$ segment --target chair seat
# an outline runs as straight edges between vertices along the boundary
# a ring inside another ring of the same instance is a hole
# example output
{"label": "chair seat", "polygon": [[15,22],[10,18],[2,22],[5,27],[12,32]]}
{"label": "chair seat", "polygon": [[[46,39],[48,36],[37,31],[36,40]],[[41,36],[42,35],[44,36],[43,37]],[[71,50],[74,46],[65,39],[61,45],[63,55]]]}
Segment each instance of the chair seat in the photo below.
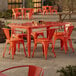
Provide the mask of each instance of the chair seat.
{"label": "chair seat", "polygon": [[37,36],[42,35],[40,36],[44,36],[44,33],[42,32],[32,32],[31,34],[34,38],[37,34]]}
{"label": "chair seat", "polygon": [[65,35],[65,32],[57,32],[53,34],[56,35],[58,36],[59,35]]}
{"label": "chair seat", "polygon": [[8,41],[12,41],[10,42],[15,41],[17,42],[18,41],[23,41],[23,39],[19,38],[12,38]]}
{"label": "chair seat", "polygon": [[21,13],[19,12],[17,12],[17,15],[21,15]]}
{"label": "chair seat", "polygon": [[20,38],[25,37],[27,37],[27,34],[22,33],[24,34],[20,33],[22,34],[17,34],[16,33],[15,38],[16,36]]}
{"label": "chair seat", "polygon": [[41,42],[45,41],[49,42],[50,40],[47,39],[49,38],[39,38],[38,37],[37,42],[40,42],[43,41]]}

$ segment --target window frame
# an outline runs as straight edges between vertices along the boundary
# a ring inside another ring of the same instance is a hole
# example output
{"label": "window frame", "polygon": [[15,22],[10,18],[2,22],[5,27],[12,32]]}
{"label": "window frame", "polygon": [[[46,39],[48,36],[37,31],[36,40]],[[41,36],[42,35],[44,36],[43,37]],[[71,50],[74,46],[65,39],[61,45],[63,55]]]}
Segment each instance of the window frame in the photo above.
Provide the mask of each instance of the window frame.
{"label": "window frame", "polygon": [[[23,0],[21,1],[22,0],[17,0],[19,2],[17,2],[14,0],[16,2],[13,2],[13,0],[9,0],[8,1],[8,9],[10,9],[14,8],[13,5],[15,5],[15,9],[16,8],[21,8],[21,4],[23,8]],[[9,8],[9,4],[11,7],[12,8]],[[16,7],[17,6],[18,4],[18,7]],[[10,1],[10,2],[9,3],[9,1]]]}

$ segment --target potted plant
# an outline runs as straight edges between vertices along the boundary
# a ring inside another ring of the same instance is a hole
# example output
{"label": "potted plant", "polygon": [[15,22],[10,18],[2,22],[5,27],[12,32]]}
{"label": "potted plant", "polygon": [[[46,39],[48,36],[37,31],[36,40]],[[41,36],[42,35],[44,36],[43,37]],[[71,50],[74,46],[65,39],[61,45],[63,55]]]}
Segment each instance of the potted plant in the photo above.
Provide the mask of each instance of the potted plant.
{"label": "potted plant", "polygon": [[76,66],[74,66],[68,65],[70,66],[63,67],[59,70],[56,71],[61,74],[59,75],[61,76],[76,76]]}

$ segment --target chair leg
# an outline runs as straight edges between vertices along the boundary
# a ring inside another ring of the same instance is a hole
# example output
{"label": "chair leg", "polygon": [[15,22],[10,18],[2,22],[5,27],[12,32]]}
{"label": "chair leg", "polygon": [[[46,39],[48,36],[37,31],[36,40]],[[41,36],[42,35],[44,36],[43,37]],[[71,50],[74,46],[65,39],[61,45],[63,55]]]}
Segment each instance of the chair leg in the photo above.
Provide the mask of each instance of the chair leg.
{"label": "chair leg", "polygon": [[44,55],[44,46],[42,45],[43,57]]}
{"label": "chair leg", "polygon": [[64,41],[64,46],[65,54],[66,54],[68,49],[67,45],[67,41],[65,39]]}
{"label": "chair leg", "polygon": [[10,43],[9,51],[9,55],[11,50],[12,50],[12,60],[14,58],[13,53],[15,55],[16,48],[16,44],[15,43],[12,47]]}
{"label": "chair leg", "polygon": [[28,48],[28,44],[26,44],[26,48]]}
{"label": "chair leg", "polygon": [[45,10],[43,10],[43,15],[45,15]]}
{"label": "chair leg", "polygon": [[69,43],[71,49],[72,47],[72,52],[74,52],[74,49],[72,44],[72,40],[70,38]]}
{"label": "chair leg", "polygon": [[34,47],[32,55],[33,58],[34,54],[34,53],[37,46],[38,45],[34,43]]}
{"label": "chair leg", "polygon": [[16,44],[14,44],[14,54],[15,56],[16,48]]}
{"label": "chair leg", "polygon": [[11,49],[12,53],[11,51],[12,55],[12,59],[14,59],[14,55],[16,50],[15,51],[16,43],[15,42],[11,42],[10,45]]}
{"label": "chair leg", "polygon": [[10,54],[11,46],[10,48],[9,46],[9,56]]}
{"label": "chair leg", "polygon": [[27,56],[25,48],[24,41],[22,42],[24,51],[25,56]]}
{"label": "chair leg", "polygon": [[5,55],[7,45],[7,43],[6,41],[5,48],[3,54],[3,58]]}
{"label": "chair leg", "polygon": [[[56,39],[54,39],[54,43],[52,43],[52,48],[56,47],[55,46]],[[53,52],[53,51],[52,50],[52,52]]]}
{"label": "chair leg", "polygon": [[55,43],[54,46],[52,42],[52,52],[54,53],[54,57],[56,57],[56,55],[54,51],[54,49]]}
{"label": "chair leg", "polygon": [[[16,48],[16,44],[14,47],[14,53],[15,55]],[[9,47],[9,54],[10,56],[11,47]]]}
{"label": "chair leg", "polygon": [[12,53],[12,59],[14,59],[14,47],[11,47]]}
{"label": "chair leg", "polygon": [[54,57],[56,57],[56,55],[54,51],[54,50],[56,39],[54,39],[54,43],[52,43],[52,52],[54,53]]}
{"label": "chair leg", "polygon": [[18,52],[20,52],[20,43],[18,43]]}
{"label": "chair leg", "polygon": [[63,50],[63,44],[64,46],[63,40],[59,40],[61,41],[61,50]]}
{"label": "chair leg", "polygon": [[43,43],[44,49],[44,53],[46,61],[47,59],[47,55],[48,47],[47,43]]}

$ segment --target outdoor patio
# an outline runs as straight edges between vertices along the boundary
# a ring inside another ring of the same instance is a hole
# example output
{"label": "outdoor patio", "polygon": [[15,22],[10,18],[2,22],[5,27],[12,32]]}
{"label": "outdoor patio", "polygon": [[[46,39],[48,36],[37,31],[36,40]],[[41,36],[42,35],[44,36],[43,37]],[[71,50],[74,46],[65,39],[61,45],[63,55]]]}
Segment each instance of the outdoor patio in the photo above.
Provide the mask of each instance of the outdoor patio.
{"label": "outdoor patio", "polygon": [[[0,70],[2,70],[9,67],[13,66],[24,65],[34,65],[42,67],[44,70],[44,76],[59,76],[59,74],[55,72],[57,71],[57,70],[64,66],[64,67],[68,65],[76,65],[76,52],[74,53],[72,53],[72,49],[69,48],[69,50],[66,55],[64,49],[62,52],[60,49],[60,42],[58,39],[56,42],[55,49],[56,57],[55,59],[53,54],[54,53],[52,53],[50,48],[47,49],[49,49],[48,52],[47,60],[46,61],[42,54],[42,49],[41,44],[38,44],[37,51],[36,49],[35,54],[33,58],[31,57],[32,58],[25,57],[23,51],[23,47],[21,46],[20,52],[16,51],[16,56],[15,54],[13,61],[11,55],[8,55],[8,48],[7,46],[7,51],[5,56],[6,57],[2,58],[2,54],[5,46],[5,43],[0,43]],[[51,16],[47,15],[42,16],[40,15],[34,15],[32,20],[25,19],[23,20],[19,19],[17,20],[7,19],[9,20],[5,19],[0,19],[1,20],[2,20],[6,22],[17,23],[21,23],[30,22],[35,20],[37,21],[41,20],[48,21],[57,21],[59,20],[57,15],[49,15]],[[21,71],[20,68],[18,71],[17,69],[10,72],[10,76],[13,76],[13,74],[13,73],[17,75],[14,75],[15,76],[25,76],[24,69],[23,71],[21,67]],[[72,39],[74,50],[76,50],[76,30],[74,30],[71,37]],[[33,41],[31,41],[31,46],[32,44],[31,49],[31,54],[34,46],[34,45]],[[74,21],[72,19],[71,22],[75,27],[76,29],[76,21],[72,22]],[[27,48],[26,49],[26,53],[28,53]],[[74,18],[74,17],[76,18],[75,16],[71,16]],[[26,40],[25,42],[25,47],[26,45]],[[65,22],[67,21],[66,19]],[[9,44],[8,45],[9,47]]]}

